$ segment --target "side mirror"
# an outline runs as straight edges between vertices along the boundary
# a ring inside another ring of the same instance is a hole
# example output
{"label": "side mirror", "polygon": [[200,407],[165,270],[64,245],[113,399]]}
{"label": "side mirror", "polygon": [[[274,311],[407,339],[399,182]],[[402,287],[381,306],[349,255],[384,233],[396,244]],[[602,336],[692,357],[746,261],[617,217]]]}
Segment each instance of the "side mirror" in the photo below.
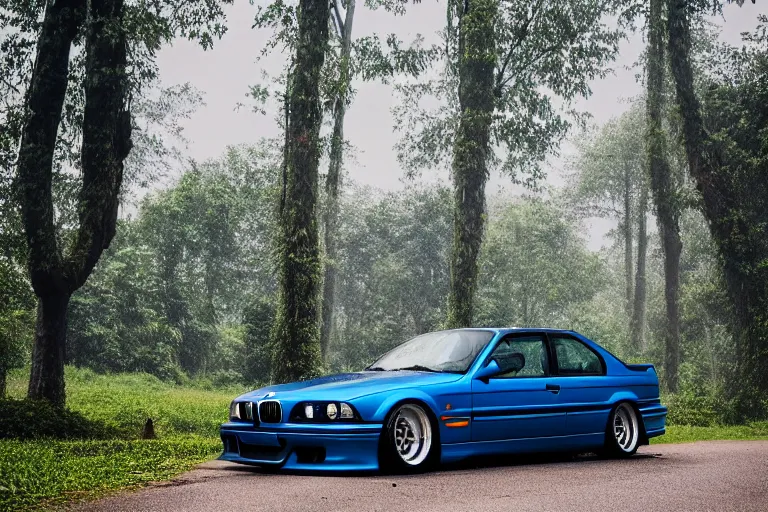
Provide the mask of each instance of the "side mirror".
{"label": "side mirror", "polygon": [[500,370],[499,366],[495,359],[491,359],[486,365],[478,370],[475,374],[474,378],[478,380],[482,380],[487,381],[491,377],[499,374]]}
{"label": "side mirror", "polygon": [[507,373],[520,371],[525,365],[525,359],[523,355],[519,353],[514,353],[501,357],[497,356],[492,359],[483,367],[476,372],[474,378],[480,380],[487,380],[494,376]]}

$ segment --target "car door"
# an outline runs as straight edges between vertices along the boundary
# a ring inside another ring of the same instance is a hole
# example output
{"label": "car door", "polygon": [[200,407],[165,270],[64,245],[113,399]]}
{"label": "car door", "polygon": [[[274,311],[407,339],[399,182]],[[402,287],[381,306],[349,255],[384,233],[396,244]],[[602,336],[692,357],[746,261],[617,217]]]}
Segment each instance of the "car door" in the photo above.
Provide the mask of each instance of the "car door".
{"label": "car door", "polygon": [[485,379],[472,379],[473,414],[472,419],[472,441],[495,441],[555,436],[562,435],[565,431],[566,415],[559,402],[558,389],[550,372],[550,358],[545,335],[541,333],[510,334],[500,339],[485,362],[497,358],[523,358],[524,363],[519,371],[495,376]]}
{"label": "car door", "polygon": [[552,383],[560,387],[559,399],[567,414],[566,428],[568,435],[579,435],[604,433],[606,427],[611,406],[609,402],[616,388],[605,375],[605,363],[599,354],[582,341],[566,333],[549,333],[548,335],[556,373]]}

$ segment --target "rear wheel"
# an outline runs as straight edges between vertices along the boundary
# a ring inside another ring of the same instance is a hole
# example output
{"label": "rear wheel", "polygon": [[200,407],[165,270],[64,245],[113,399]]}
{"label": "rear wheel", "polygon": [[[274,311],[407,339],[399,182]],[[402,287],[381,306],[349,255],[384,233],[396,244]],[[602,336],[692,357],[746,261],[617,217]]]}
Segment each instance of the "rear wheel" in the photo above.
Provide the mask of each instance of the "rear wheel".
{"label": "rear wheel", "polygon": [[605,448],[606,454],[613,457],[628,457],[634,454],[639,447],[641,435],[641,428],[637,413],[632,405],[627,402],[621,402],[614,407],[610,415],[606,433]]}
{"label": "rear wheel", "polygon": [[386,424],[385,441],[380,458],[383,468],[401,472],[423,471],[429,467],[433,460],[435,436],[429,416],[422,406],[412,403],[407,403],[399,406],[391,413]]}

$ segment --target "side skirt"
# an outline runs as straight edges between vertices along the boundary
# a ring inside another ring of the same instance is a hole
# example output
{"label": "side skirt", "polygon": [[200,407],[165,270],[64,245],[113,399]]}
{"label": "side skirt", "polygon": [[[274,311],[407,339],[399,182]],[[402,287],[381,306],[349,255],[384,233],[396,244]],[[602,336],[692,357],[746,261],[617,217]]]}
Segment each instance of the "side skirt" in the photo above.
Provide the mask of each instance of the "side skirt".
{"label": "side skirt", "polygon": [[577,451],[586,451],[600,448],[604,445],[605,432],[596,433],[542,438],[527,438],[508,440],[489,441],[447,444],[442,445],[441,462],[446,463],[456,462],[474,456],[480,456],[498,454],[512,454]]}

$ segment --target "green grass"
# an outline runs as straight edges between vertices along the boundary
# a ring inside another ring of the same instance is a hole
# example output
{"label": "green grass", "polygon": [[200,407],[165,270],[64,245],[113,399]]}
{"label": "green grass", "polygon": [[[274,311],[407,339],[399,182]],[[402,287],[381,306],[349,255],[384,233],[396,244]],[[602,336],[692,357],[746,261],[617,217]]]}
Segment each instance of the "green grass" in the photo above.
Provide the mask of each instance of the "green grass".
{"label": "green grass", "polygon": [[768,422],[755,422],[747,425],[707,426],[668,425],[665,435],[651,439],[651,444],[678,443],[712,440],[768,440]]}
{"label": "green grass", "polygon": [[[230,401],[246,389],[240,388],[210,390],[193,387],[182,387],[167,383],[147,374],[97,374],[91,370],[66,367],[66,381],[67,407],[89,419],[101,422],[120,431],[127,438],[137,438],[147,418],[152,418],[158,437],[191,434],[208,437],[217,437],[219,425],[226,420]],[[25,396],[28,371],[15,371],[10,374],[8,389],[10,397],[21,398]]]}
{"label": "green grass", "polygon": [[187,437],[162,440],[64,441],[22,441],[8,440],[0,441],[0,510],[12,510],[43,509],[59,503],[98,497],[119,489],[131,488],[155,481],[168,479],[191,468],[196,464],[216,456],[220,451],[220,441],[212,438]]}
{"label": "green grass", "polygon": [[[229,401],[245,389],[207,389],[202,385],[182,387],[167,383],[147,374],[100,375],[91,371],[66,367],[67,408],[87,419],[106,425],[119,438],[110,440],[36,440],[30,441],[0,440],[0,510],[30,510],[44,508],[59,503],[98,497],[120,489],[131,488],[153,481],[169,479],[220,453],[221,445],[218,435],[218,426],[227,419]],[[24,398],[29,371],[18,370],[11,373],[8,384],[9,396],[16,398]],[[138,439],[146,418],[152,418],[158,439],[149,441]]]}

